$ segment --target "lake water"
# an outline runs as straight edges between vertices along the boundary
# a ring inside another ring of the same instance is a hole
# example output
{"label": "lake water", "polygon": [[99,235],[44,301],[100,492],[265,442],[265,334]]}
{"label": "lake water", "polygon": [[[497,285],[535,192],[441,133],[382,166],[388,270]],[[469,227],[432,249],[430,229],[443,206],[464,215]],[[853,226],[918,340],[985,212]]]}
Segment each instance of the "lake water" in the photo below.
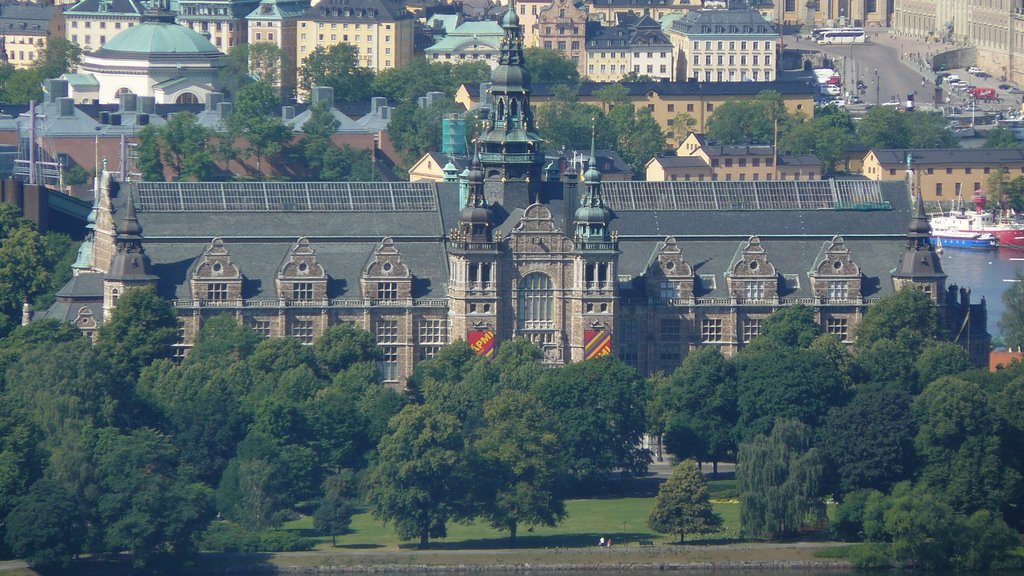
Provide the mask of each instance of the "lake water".
{"label": "lake water", "polygon": [[1001,296],[1012,284],[1006,281],[1014,279],[1016,272],[1024,269],[1024,250],[1000,248],[996,250],[977,250],[946,248],[942,256],[943,269],[948,276],[947,284],[954,284],[971,289],[971,302],[979,302],[983,296],[986,300],[988,313],[988,330],[994,336],[999,334],[998,322],[1002,317],[1005,310]]}

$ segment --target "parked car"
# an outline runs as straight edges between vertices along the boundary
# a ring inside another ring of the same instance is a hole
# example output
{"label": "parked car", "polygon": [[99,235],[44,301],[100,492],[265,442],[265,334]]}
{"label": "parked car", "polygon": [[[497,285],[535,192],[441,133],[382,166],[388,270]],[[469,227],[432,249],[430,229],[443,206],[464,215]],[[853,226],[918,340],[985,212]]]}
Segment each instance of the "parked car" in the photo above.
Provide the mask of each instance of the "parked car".
{"label": "parked car", "polygon": [[978,71],[980,72],[975,73],[975,76],[979,78],[991,78],[991,74],[988,73],[983,71]]}
{"label": "parked car", "polygon": [[1006,84],[1005,83],[1003,84],[998,85],[998,88],[1001,90],[1010,90],[1012,85]]}
{"label": "parked car", "polygon": [[949,74],[946,78],[947,82],[951,84],[961,81],[959,75],[955,74]]}
{"label": "parked car", "polygon": [[975,66],[972,66],[966,69],[967,73],[974,74],[981,72],[981,69]]}
{"label": "parked car", "polygon": [[1014,86],[1011,86],[1007,91],[1011,94],[1024,94],[1024,90],[1021,89]]}
{"label": "parked car", "polygon": [[866,89],[866,83],[862,80],[858,80],[856,85],[857,89],[861,90]]}

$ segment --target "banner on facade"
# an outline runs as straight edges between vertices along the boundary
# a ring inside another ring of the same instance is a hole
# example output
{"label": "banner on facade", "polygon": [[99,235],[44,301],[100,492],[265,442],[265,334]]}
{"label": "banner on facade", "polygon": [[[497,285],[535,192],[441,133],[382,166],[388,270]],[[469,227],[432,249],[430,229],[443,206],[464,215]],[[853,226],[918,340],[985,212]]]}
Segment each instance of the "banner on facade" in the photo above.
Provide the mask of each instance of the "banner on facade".
{"label": "banner on facade", "polygon": [[469,331],[467,340],[472,349],[479,355],[490,358],[494,353],[495,340],[493,331]]}
{"label": "banner on facade", "polygon": [[585,336],[584,349],[584,359],[590,359],[610,355],[611,353],[611,336],[610,332],[603,330],[586,330],[584,336]]}

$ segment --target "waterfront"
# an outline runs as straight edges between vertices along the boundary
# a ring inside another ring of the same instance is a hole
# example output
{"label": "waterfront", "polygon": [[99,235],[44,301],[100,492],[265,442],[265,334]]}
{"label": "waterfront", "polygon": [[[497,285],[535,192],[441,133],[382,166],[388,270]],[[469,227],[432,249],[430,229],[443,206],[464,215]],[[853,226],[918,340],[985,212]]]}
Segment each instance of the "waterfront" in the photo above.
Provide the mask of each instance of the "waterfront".
{"label": "waterfront", "polygon": [[1017,270],[1024,270],[1024,250],[1000,248],[996,250],[978,250],[946,248],[942,256],[943,269],[948,275],[947,283],[970,288],[972,301],[979,302],[982,297],[986,298],[988,313],[988,329],[993,336],[999,334],[998,323],[1005,310],[1002,299],[1003,292],[1010,287],[1011,283],[1006,281],[1014,278]]}

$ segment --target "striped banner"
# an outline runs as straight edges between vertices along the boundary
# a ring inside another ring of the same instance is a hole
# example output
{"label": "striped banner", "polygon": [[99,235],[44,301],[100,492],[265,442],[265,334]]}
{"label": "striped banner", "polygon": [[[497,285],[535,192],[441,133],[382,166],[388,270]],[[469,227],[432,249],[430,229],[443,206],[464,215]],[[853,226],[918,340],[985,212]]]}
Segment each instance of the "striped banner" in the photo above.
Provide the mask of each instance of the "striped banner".
{"label": "striped banner", "polygon": [[476,354],[490,358],[494,353],[495,339],[493,331],[469,331],[467,337],[467,341]]}
{"label": "striped banner", "polygon": [[610,355],[611,353],[611,336],[610,332],[603,330],[586,330],[584,336],[585,336],[584,349],[584,359],[590,359]]}

